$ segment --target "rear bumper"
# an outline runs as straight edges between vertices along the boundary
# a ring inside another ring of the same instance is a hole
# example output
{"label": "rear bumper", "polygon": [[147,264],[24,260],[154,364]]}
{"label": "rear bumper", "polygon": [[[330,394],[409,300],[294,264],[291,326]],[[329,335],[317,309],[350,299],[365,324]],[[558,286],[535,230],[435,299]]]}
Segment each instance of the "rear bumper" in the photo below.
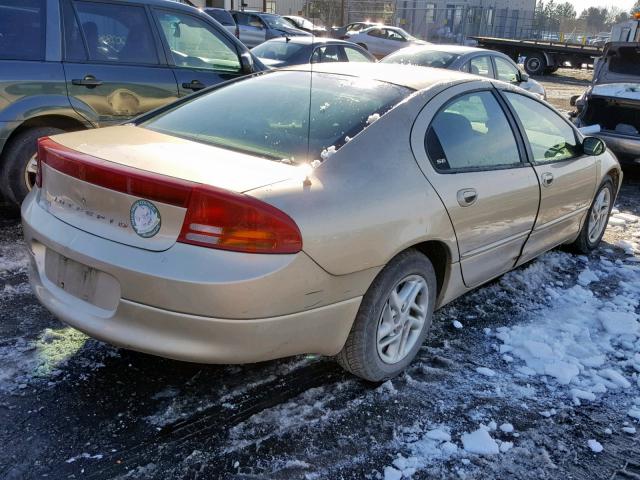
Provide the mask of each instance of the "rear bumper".
{"label": "rear bumper", "polygon": [[[42,304],[61,320],[93,337],[122,347],[180,360],[209,363],[249,363],[304,353],[336,354],[343,346],[362,299],[357,288],[344,290],[344,279],[330,276],[316,265],[303,253],[296,255],[246,255],[179,244],[163,252],[152,252],[116,243],[87,233],[66,224],[44,210],[36,200],[38,191],[34,191],[25,200],[22,209],[25,238],[31,259],[30,279],[33,290]],[[59,255],[97,271],[110,281],[97,283],[105,290],[99,301],[81,299],[59,285],[47,265],[47,255]]]}
{"label": "rear bumper", "polygon": [[630,137],[607,132],[600,132],[594,135],[603,140],[611,151],[615,153],[621,163],[630,163],[640,165],[640,137]]}

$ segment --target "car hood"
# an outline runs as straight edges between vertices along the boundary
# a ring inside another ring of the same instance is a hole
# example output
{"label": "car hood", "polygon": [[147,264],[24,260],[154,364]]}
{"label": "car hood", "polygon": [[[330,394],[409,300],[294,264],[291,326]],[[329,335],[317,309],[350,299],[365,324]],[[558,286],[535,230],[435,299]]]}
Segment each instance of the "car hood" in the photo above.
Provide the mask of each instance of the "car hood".
{"label": "car hood", "polygon": [[604,49],[602,57],[598,60],[593,78],[593,85],[609,84],[614,83],[640,83],[640,43],[636,42],[613,42],[606,45]]}

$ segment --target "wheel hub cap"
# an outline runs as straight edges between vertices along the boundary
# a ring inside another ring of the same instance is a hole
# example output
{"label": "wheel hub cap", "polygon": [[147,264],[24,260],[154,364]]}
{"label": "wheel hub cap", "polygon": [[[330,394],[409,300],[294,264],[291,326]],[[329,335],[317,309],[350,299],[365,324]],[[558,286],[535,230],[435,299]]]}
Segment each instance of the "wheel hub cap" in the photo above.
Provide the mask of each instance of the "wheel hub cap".
{"label": "wheel hub cap", "polygon": [[404,359],[415,345],[419,338],[427,316],[429,299],[427,283],[420,275],[411,275],[399,282],[391,291],[385,303],[378,323],[377,334],[377,350],[382,362],[389,364],[394,364]]}
{"label": "wheel hub cap", "polygon": [[599,239],[607,225],[610,207],[611,205],[611,195],[608,188],[603,188],[597,196],[595,200],[589,215],[588,228],[588,236],[589,242],[593,244]]}
{"label": "wheel hub cap", "polygon": [[24,174],[24,178],[25,184],[29,192],[35,184],[36,180],[37,170],[37,159],[36,161],[37,154],[34,154],[29,160],[25,168]]}

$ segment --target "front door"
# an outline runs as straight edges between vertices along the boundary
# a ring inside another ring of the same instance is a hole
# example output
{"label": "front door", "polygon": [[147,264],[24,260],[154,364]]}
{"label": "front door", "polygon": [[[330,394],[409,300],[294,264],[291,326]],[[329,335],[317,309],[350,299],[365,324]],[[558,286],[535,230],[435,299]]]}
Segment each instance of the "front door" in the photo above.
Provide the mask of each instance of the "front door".
{"label": "front door", "polygon": [[69,96],[74,109],[98,127],[121,122],[175,100],[178,95],[176,80],[171,70],[167,65],[152,30],[146,9],[142,6],[120,2],[115,3],[84,0],[64,2],[65,48],[65,60],[63,64]]}
{"label": "front door", "polygon": [[574,128],[563,118],[544,104],[527,96],[511,91],[505,91],[503,94],[519,121],[528,143],[527,147],[541,185],[541,205],[534,229],[524,249],[520,263],[526,262],[541,253],[562,243],[575,239],[579,232],[596,190],[597,172],[596,158],[584,155]]}
{"label": "front door", "polygon": [[[461,269],[465,284],[473,287],[505,272],[513,267],[534,224],[539,202],[539,186],[534,170],[525,160],[524,144],[515,132],[516,126],[505,114],[495,91],[484,82],[474,82],[448,89],[429,102],[418,118],[412,134],[413,150],[421,167],[444,203],[454,228],[459,248]],[[471,91],[474,87],[482,86],[483,90]]]}
{"label": "front door", "polygon": [[209,86],[233,79],[241,75],[242,71],[239,53],[233,43],[226,38],[226,34],[212,25],[192,15],[182,12],[166,9],[154,9],[154,14],[177,81],[180,97],[189,94]]}

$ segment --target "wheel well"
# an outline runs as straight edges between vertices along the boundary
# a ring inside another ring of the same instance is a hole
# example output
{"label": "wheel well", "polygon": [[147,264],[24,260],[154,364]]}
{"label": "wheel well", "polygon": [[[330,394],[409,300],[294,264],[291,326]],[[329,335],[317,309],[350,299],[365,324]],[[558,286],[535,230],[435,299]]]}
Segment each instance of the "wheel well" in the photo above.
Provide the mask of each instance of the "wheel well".
{"label": "wheel well", "polygon": [[607,175],[611,177],[612,178],[614,182],[614,186],[616,190],[616,193],[619,187],[620,177],[619,171],[618,170],[614,168],[607,172]]}
{"label": "wheel well", "polygon": [[4,146],[9,145],[13,138],[25,131],[32,128],[45,127],[51,127],[58,128],[67,132],[86,129],[88,127],[78,120],[70,117],[59,115],[44,115],[28,119],[15,129],[8,138]]}
{"label": "wheel well", "polygon": [[434,267],[437,283],[437,294],[440,295],[446,279],[449,272],[448,271],[450,263],[451,255],[448,248],[445,243],[438,241],[425,241],[412,247],[416,249],[428,257]]}

